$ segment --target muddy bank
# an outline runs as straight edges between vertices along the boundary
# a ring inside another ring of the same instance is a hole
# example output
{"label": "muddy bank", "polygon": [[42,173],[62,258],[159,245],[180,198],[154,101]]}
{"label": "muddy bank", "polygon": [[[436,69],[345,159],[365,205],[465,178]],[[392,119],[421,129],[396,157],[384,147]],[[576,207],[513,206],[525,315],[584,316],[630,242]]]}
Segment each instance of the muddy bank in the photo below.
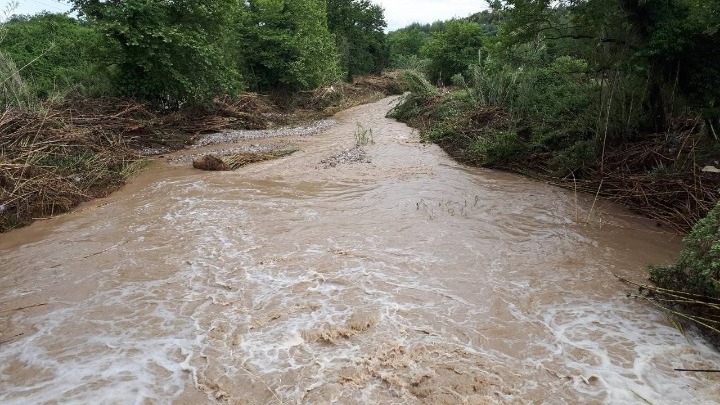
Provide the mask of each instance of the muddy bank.
{"label": "muddy bank", "polygon": [[[422,143],[414,130],[384,117],[392,99],[338,113],[335,126],[313,136],[281,139],[300,148],[294,155],[228,172],[202,172],[157,160],[121,191],[70,214],[0,236],[0,329],[0,401],[10,404],[47,402],[258,403],[637,403],[645,401],[657,404],[717,402],[718,375],[674,372],[674,368],[713,369],[720,364],[718,354],[691,335],[683,336],[653,307],[627,299],[625,287],[611,273],[637,279],[647,264],[672,263],[681,247],[678,238],[614,205],[505,173],[460,166],[436,146]],[[362,145],[370,163],[350,162],[327,167],[319,163],[354,148],[357,124],[373,130],[375,144]],[[280,142],[280,138],[244,141],[223,149]]]}

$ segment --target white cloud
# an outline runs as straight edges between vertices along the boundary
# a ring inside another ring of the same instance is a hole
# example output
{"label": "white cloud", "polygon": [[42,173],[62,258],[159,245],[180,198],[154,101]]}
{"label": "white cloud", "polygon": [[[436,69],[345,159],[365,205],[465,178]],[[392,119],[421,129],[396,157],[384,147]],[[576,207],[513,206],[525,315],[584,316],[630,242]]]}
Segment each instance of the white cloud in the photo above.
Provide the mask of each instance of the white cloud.
{"label": "white cloud", "polygon": [[385,10],[385,16],[388,23],[388,30],[395,30],[406,26],[414,22],[427,23],[459,17],[465,17],[488,8],[487,2],[483,0],[448,0],[444,1],[436,0],[372,0],[373,3],[381,5]]}

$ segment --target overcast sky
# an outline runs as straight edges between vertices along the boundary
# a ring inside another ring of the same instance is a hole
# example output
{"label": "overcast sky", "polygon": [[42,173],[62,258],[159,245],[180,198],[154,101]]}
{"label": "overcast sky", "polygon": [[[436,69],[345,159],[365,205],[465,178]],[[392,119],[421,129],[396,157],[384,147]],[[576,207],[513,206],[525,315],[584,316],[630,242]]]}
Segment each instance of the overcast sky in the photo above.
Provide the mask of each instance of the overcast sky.
{"label": "overcast sky", "polygon": [[[394,30],[408,25],[414,22],[426,23],[458,17],[464,17],[487,8],[486,0],[370,0],[384,7],[389,30]],[[19,0],[19,5],[13,13],[20,14],[34,14],[42,11],[61,12],[69,10],[70,6],[66,2],[54,0]],[[6,0],[0,0],[3,12],[12,1]]]}
{"label": "overcast sky", "polygon": [[406,26],[414,22],[429,23],[441,20],[446,20],[455,17],[465,17],[488,8],[486,0],[373,0],[371,1],[384,7],[386,20],[390,31]]}
{"label": "overcast sky", "polygon": [[[13,14],[35,14],[43,11],[56,12],[64,12],[70,10],[70,5],[66,2],[54,0],[17,0],[18,5],[12,13]],[[8,0],[0,0],[0,12],[4,13],[10,4],[15,2]]]}

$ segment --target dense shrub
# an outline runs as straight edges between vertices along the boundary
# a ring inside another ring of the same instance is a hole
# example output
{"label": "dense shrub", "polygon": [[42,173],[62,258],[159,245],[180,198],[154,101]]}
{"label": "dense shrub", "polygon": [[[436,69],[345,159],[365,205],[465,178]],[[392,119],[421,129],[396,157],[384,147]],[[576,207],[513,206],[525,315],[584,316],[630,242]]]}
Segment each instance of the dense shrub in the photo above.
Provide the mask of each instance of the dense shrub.
{"label": "dense shrub", "polygon": [[70,91],[83,92],[93,94],[109,92],[109,71],[100,68],[98,61],[107,51],[102,43],[103,37],[87,24],[61,14],[41,14],[36,16],[15,16],[3,25],[5,37],[0,44],[0,49],[6,57],[13,61],[18,68],[30,94],[43,99],[57,95],[61,96]]}
{"label": "dense shrub", "polygon": [[675,265],[667,267],[654,267],[650,269],[651,280],[661,287],[711,297],[720,298],[720,203],[714,209],[709,212],[708,216],[697,223],[689,235],[684,238],[684,248],[678,261]]}
{"label": "dense shrub", "polygon": [[114,86],[119,94],[139,97],[155,101],[166,107],[171,107],[204,102],[219,94],[233,94],[242,88],[242,82],[237,66],[237,50],[232,29],[242,11],[233,0],[202,2],[195,0],[183,0],[168,2],[133,0],[118,2],[99,2],[92,0],[74,0],[81,13],[108,39],[107,45],[118,50],[103,61],[104,66],[117,66],[118,72]]}
{"label": "dense shrub", "polygon": [[444,30],[433,34],[421,49],[421,55],[429,60],[426,71],[431,82],[444,82],[449,84],[451,76],[465,72],[472,63],[477,62],[483,42],[484,32],[482,26],[478,23],[466,20],[453,20],[446,23]]}
{"label": "dense shrub", "polygon": [[327,26],[325,2],[317,0],[306,0],[291,2],[271,0],[258,0],[250,3],[250,9],[243,29],[243,42],[245,46],[243,55],[245,70],[253,89],[279,89],[292,91],[312,89],[340,79],[341,73],[338,54],[332,37]]}
{"label": "dense shrub", "polygon": [[386,24],[382,7],[367,0],[327,0],[328,28],[335,37],[340,57],[341,69],[347,73],[347,77],[351,80],[354,76],[381,73],[388,63],[388,51],[384,31]]}

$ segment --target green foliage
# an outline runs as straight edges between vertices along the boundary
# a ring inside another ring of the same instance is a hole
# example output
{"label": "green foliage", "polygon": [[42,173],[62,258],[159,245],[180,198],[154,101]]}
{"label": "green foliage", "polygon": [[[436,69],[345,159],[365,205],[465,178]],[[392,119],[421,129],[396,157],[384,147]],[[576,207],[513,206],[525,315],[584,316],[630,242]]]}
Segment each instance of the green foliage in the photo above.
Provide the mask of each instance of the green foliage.
{"label": "green foliage", "polygon": [[35,97],[46,98],[72,91],[84,91],[91,94],[107,92],[108,72],[98,68],[97,57],[105,53],[102,47],[102,36],[87,24],[61,14],[41,14],[33,17],[21,16],[14,17],[4,24],[5,36],[0,45],[0,50],[17,65],[30,93]]}
{"label": "green foliage", "polygon": [[[32,93],[44,98],[82,89],[84,94],[95,95],[102,93],[142,98],[167,108],[206,103],[218,95],[235,95],[248,84],[251,88],[294,91],[313,89],[339,80],[344,73],[350,75],[380,72],[387,62],[384,28],[385,22],[382,8],[365,0],[331,0],[329,10],[325,0],[250,0],[244,3],[233,0],[204,1],[196,0],[159,1],[133,0],[117,1],[71,0],[83,19],[78,20],[62,15],[47,14],[34,17],[17,17],[2,25],[6,38],[0,45],[0,51],[17,64],[22,78]],[[329,30],[328,17],[333,31]]]}
{"label": "green foliage", "polygon": [[328,0],[327,7],[328,28],[335,37],[338,50],[340,54],[341,68],[346,72],[349,79],[354,76],[375,73],[381,73],[388,63],[388,51],[384,31],[386,24],[382,7],[367,0]]}
{"label": "green foliage", "polygon": [[29,108],[32,103],[32,98],[31,98],[24,82],[20,76],[18,69],[13,61],[0,52],[0,80],[2,80],[0,87],[0,106],[5,110],[11,107],[24,109]]}
{"label": "green foliage", "polygon": [[479,53],[483,44],[484,31],[480,24],[465,20],[453,20],[446,23],[443,31],[434,33],[422,47],[421,54],[430,61],[426,69],[429,79],[433,82],[440,82],[449,80],[454,75],[464,73],[470,65],[478,61]]}
{"label": "green foliage", "polygon": [[119,93],[153,100],[167,106],[201,103],[209,100],[215,95],[225,93],[233,94],[243,87],[237,65],[238,51],[232,29],[242,15],[243,10],[235,0],[221,0],[209,2],[196,0],[180,0],[169,2],[134,0],[103,2],[92,0],[72,0],[80,12],[99,28],[111,42],[107,45],[117,50],[103,63],[117,66],[118,72],[116,85]]}
{"label": "green foliage", "polygon": [[629,20],[638,34],[638,46],[635,56],[649,65],[653,69],[654,79],[661,83],[676,84],[681,93],[687,97],[690,104],[705,111],[707,117],[720,118],[720,106],[717,101],[720,97],[720,38],[719,34],[720,20],[720,5],[715,1],[693,0],[648,0],[640,2],[627,2],[623,4]]}
{"label": "green foliage", "polygon": [[416,55],[397,55],[392,63],[392,68],[400,70],[409,70],[424,71],[427,67],[430,61],[427,59],[423,59]]}
{"label": "green foliage", "polygon": [[421,61],[420,50],[430,37],[430,25],[423,26],[419,24],[413,24],[407,27],[391,32],[387,36],[387,40],[390,56],[390,60],[391,66],[398,69],[414,68],[418,66],[408,66],[408,61]]}
{"label": "green foliage", "polygon": [[402,78],[406,85],[409,94],[403,97],[399,103],[394,108],[388,112],[387,116],[403,122],[407,122],[422,115],[423,108],[438,94],[437,89],[425,79],[423,75],[415,71],[408,70],[402,73]]}
{"label": "green foliage", "polygon": [[677,264],[667,267],[650,267],[650,275],[653,282],[664,288],[682,291],[711,297],[720,298],[720,203],[715,208],[708,213],[707,217],[699,221],[694,227],[692,231],[684,240],[685,245]]}
{"label": "green foliage", "polygon": [[[625,110],[640,111],[628,119],[636,122],[631,129],[660,132],[668,128],[671,116],[682,113],[686,106],[701,112],[705,118],[719,123],[720,111],[717,101],[720,97],[720,38],[717,31],[720,26],[720,7],[718,3],[701,0],[633,0],[620,2],[612,0],[567,1],[555,8],[551,3],[523,0],[503,0],[494,3],[496,9],[504,15],[499,45],[507,62],[520,66],[525,62],[513,54],[525,44],[544,48],[548,57],[570,56],[587,61],[590,69],[598,79],[620,78],[624,85],[617,90],[631,89],[625,94],[634,101],[623,100]],[[622,108],[613,110],[613,115],[621,114]]]}
{"label": "green foliage", "polygon": [[408,85],[409,91],[413,94],[419,96],[433,96],[437,94],[438,90],[422,75],[416,72],[407,70],[403,72],[402,76],[405,81]]}
{"label": "green foliage", "polygon": [[593,103],[598,99],[599,86],[587,78],[587,62],[563,55],[548,65],[525,70],[519,75],[514,96],[510,103],[511,114],[523,121],[532,124],[533,135],[547,147],[553,150],[561,149],[580,139],[585,139],[592,136],[597,123],[597,110]]}
{"label": "green foliage", "polygon": [[525,154],[528,146],[518,136],[515,130],[496,130],[494,131],[489,131],[483,135],[483,137],[476,140],[470,145],[468,149],[470,153],[479,155],[481,157],[483,164],[490,166],[500,166],[515,162]]}
{"label": "green foliage", "polygon": [[295,90],[312,89],[340,79],[339,57],[337,53],[334,41],[327,27],[327,19],[325,2],[320,0],[301,0],[290,2],[279,0],[255,0],[250,2],[250,12],[244,36],[247,47],[244,57],[248,73],[254,77],[254,87],[261,89],[276,89]]}

